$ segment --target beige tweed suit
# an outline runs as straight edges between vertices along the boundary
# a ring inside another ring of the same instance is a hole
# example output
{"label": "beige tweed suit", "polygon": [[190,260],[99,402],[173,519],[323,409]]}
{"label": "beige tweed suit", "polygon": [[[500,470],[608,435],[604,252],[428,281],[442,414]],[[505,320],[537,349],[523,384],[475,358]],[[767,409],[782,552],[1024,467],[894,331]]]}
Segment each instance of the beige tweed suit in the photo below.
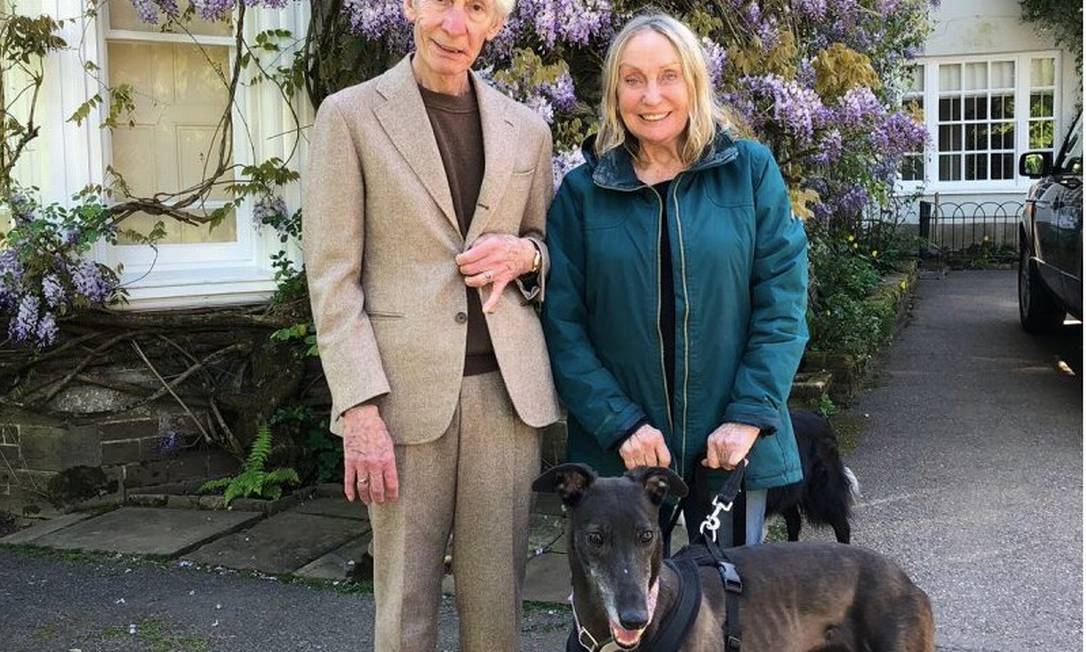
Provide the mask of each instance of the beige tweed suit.
{"label": "beige tweed suit", "polygon": [[[473,77],[484,142],[485,172],[468,235],[461,237],[442,160],[411,67],[409,56],[381,76],[329,96],[320,106],[312,132],[304,184],[303,237],[307,274],[321,360],[333,398],[331,431],[342,435],[342,411],[375,397],[395,445],[401,488],[398,502],[369,508],[375,536],[376,649],[383,651],[433,649],[442,557],[455,512],[454,553],[463,649],[516,649],[520,590],[532,475],[539,470],[537,429],[560,417],[544,339],[532,302],[542,300],[542,284],[529,292],[517,284],[508,285],[496,310],[486,318],[500,372],[463,378],[468,313],[464,282],[453,258],[483,233],[496,232],[531,237],[544,253],[544,279],[548,260],[543,238],[546,211],[553,193],[550,131],[540,117]],[[497,571],[486,561],[498,557]],[[479,290],[485,303],[490,287]]]}

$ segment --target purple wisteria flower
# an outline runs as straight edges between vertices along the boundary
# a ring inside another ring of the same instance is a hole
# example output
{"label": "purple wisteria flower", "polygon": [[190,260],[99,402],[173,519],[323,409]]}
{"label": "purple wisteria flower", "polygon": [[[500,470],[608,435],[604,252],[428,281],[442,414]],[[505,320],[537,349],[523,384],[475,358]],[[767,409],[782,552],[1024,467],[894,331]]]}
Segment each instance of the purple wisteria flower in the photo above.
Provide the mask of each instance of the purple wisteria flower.
{"label": "purple wisteria flower", "polygon": [[353,32],[370,40],[379,40],[389,35],[409,28],[409,24],[403,14],[402,5],[402,0],[344,0],[343,11]]}
{"label": "purple wisteria flower", "polygon": [[805,19],[821,20],[826,16],[827,6],[826,0],[792,0],[791,8],[800,16]]}
{"label": "purple wisteria flower", "polygon": [[180,14],[176,0],[131,0],[133,6],[139,19],[143,22],[153,24],[157,24],[163,12],[168,16],[176,18]]}
{"label": "purple wisteria flower", "polygon": [[585,163],[585,159],[580,148],[574,148],[574,149],[555,153],[553,157],[554,181],[554,185],[556,189],[560,186],[562,179],[571,171],[577,167]]}
{"label": "purple wisteria flower", "polygon": [[9,322],[9,336],[17,342],[27,342],[35,333],[39,318],[39,312],[40,306],[38,297],[34,295],[24,295],[19,302],[15,318]]}
{"label": "purple wisteria flower", "polygon": [[702,45],[711,83],[714,88],[719,88],[723,80],[727,61],[727,50],[717,42],[707,37],[702,37]]}
{"label": "purple wisteria flower", "polygon": [[105,302],[112,290],[111,286],[103,276],[98,264],[90,260],[82,260],[70,269],[72,282],[77,292],[83,295],[91,302],[95,304]]}
{"label": "purple wisteria flower", "polygon": [[221,20],[227,17],[233,10],[236,6],[236,0],[192,0],[192,4],[199,16],[206,20]]}
{"label": "purple wisteria flower", "polygon": [[811,144],[815,127],[825,119],[821,99],[814,90],[803,87],[794,80],[786,80],[775,74],[754,77],[744,77],[740,82],[743,92],[739,93],[733,104],[741,110],[756,129],[763,129],[768,119],[785,133],[793,137],[802,147]]}
{"label": "purple wisteria flower", "polygon": [[577,99],[572,76],[567,72],[562,73],[554,82],[547,84],[543,84],[538,87],[538,91],[551,102],[554,108],[560,111],[570,111],[574,109],[577,103]]}
{"label": "purple wisteria flower", "polygon": [[253,224],[259,228],[265,225],[274,225],[287,215],[287,208],[283,198],[267,195],[254,202],[252,212]]}
{"label": "purple wisteria flower", "polygon": [[38,322],[34,332],[38,347],[46,347],[52,345],[57,339],[59,332],[55,317],[52,313],[44,312]]}
{"label": "purple wisteria flower", "polygon": [[886,113],[886,109],[874,94],[872,90],[865,86],[859,86],[849,90],[840,98],[837,109],[837,120],[844,128],[858,128],[865,124],[869,124]]}
{"label": "purple wisteria flower", "polygon": [[613,28],[614,17],[611,3],[607,0],[519,0],[516,13],[524,22],[525,27],[530,27],[537,37],[549,48],[554,48],[558,42],[586,46],[595,39],[608,36]]}
{"label": "purple wisteria flower", "polygon": [[51,308],[55,308],[59,306],[64,302],[66,293],[62,284],[55,274],[51,273],[47,273],[42,278],[42,293],[45,299],[46,304]]}
{"label": "purple wisteria flower", "polygon": [[839,160],[844,150],[844,144],[841,132],[837,129],[825,130],[817,144],[817,153],[812,156],[812,161],[818,166],[823,167],[827,167],[833,164]]}

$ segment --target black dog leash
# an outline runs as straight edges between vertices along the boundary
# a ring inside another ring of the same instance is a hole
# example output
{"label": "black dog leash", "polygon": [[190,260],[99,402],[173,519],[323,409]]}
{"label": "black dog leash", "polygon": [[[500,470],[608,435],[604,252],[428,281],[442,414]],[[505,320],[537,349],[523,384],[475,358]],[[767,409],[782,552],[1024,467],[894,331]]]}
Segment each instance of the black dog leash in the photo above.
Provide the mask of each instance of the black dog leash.
{"label": "black dog leash", "polygon": [[709,553],[725,588],[726,616],[723,626],[723,636],[727,652],[741,652],[742,630],[739,615],[739,599],[742,593],[742,581],[734,565],[717,543],[717,532],[721,526],[720,514],[731,510],[742,488],[742,483],[748,461],[745,457],[743,461],[730,475],[721,489],[712,499],[713,510],[699,527],[702,542]]}

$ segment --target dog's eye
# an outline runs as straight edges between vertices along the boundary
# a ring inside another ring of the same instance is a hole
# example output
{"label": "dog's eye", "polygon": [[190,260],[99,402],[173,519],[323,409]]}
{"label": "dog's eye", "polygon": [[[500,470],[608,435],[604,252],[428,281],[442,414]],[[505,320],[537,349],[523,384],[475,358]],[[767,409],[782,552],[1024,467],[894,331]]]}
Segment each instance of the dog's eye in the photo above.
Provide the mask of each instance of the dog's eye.
{"label": "dog's eye", "polygon": [[639,533],[639,540],[642,544],[646,544],[651,543],[654,537],[654,532],[651,530],[646,530]]}
{"label": "dog's eye", "polygon": [[589,544],[595,547],[601,547],[604,542],[604,538],[602,534],[598,532],[590,532],[586,534],[586,539]]}

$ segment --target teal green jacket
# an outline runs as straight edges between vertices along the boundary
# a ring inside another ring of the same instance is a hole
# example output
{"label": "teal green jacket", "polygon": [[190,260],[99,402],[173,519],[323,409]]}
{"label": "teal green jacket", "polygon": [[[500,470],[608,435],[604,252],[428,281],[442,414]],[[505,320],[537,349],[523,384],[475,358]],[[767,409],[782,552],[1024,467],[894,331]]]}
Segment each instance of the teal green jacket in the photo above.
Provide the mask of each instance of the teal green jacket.
{"label": "teal green jacket", "polygon": [[[673,180],[666,198],[636,178],[628,151],[618,147],[597,160],[587,142],[584,148],[587,162],[566,175],[548,212],[547,239],[551,260],[542,320],[557,389],[568,411],[568,460],[591,464],[602,475],[617,475],[625,469],[617,451],[629,429],[645,418],[665,435],[675,470],[688,479],[705,453],[707,437],[724,422],[739,422],[763,429],[753,448],[745,481],[747,489],[762,489],[800,481],[802,473],[787,407],[789,391],[806,343],[807,241],[803,224],[793,216],[788,191],[771,152],[753,141],[734,141],[721,131],[709,153]],[[672,401],[667,400],[660,320],[660,228],[669,228],[675,299],[675,381]]]}

